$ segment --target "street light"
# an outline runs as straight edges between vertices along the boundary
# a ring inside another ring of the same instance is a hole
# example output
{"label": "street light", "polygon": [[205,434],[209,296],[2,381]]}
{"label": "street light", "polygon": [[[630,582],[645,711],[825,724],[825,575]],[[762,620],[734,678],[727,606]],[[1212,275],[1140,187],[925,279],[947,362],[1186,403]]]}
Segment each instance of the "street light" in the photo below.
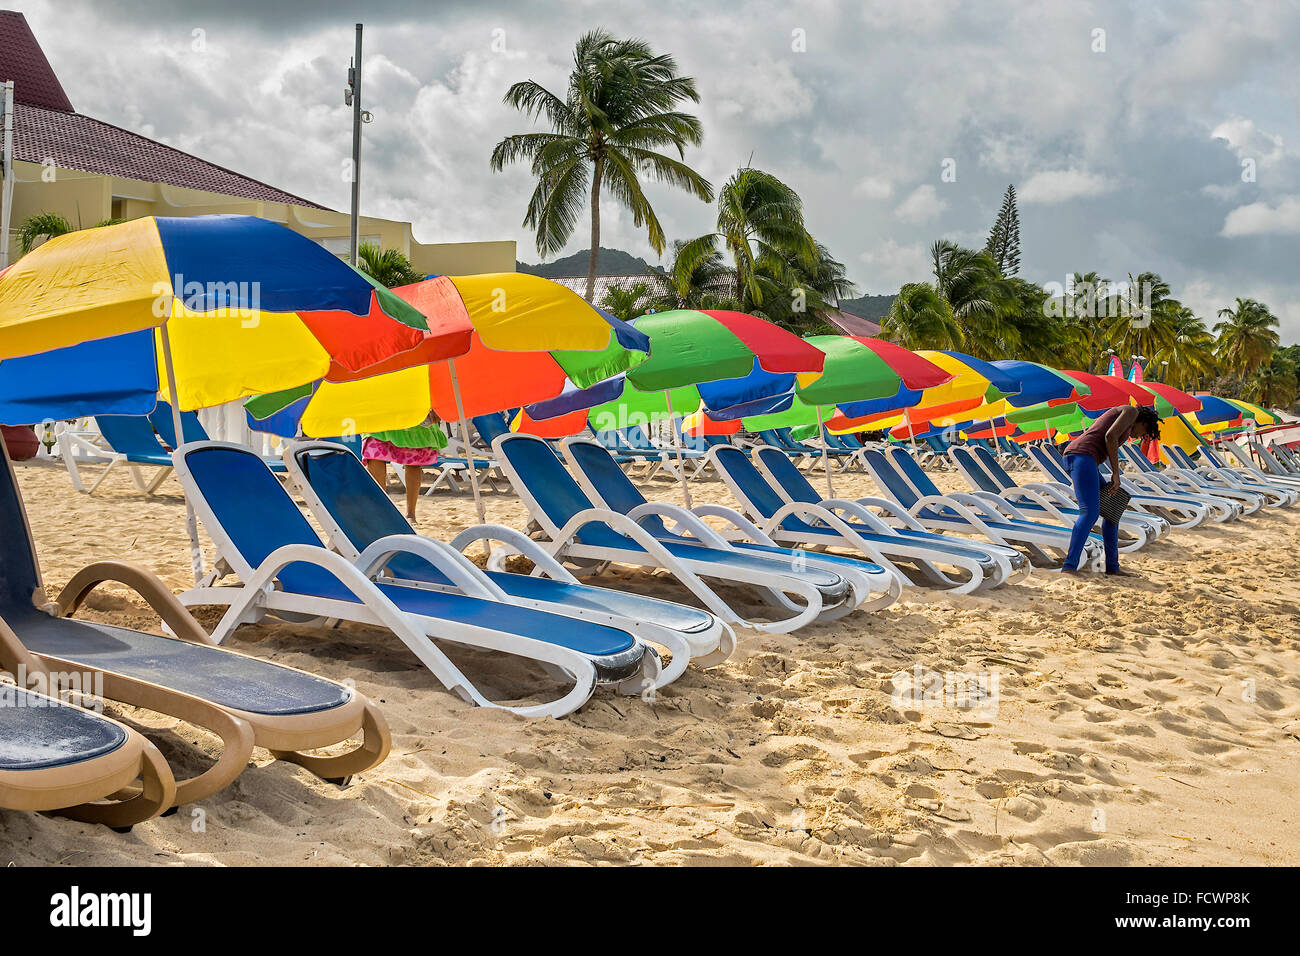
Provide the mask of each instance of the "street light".
{"label": "street light", "polygon": [[359,266],[359,216],[361,124],[371,122],[371,113],[362,109],[361,100],[361,77],[363,24],[356,23],[355,54],[348,71],[348,85],[344,93],[345,105],[351,106],[353,111],[352,163],[349,261],[355,267]]}

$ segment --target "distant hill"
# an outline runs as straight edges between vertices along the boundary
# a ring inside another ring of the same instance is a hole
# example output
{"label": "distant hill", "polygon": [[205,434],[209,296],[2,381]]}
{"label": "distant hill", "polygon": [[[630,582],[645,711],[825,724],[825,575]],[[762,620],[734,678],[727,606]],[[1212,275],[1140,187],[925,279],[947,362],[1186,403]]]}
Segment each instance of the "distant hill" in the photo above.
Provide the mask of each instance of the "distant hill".
{"label": "distant hill", "polygon": [[[521,262],[516,263],[516,271],[549,278],[587,275],[589,254],[587,249],[547,263],[532,264]],[[599,247],[597,269],[597,275],[631,275],[642,274],[651,269],[662,271],[660,267],[651,265],[644,260],[621,250]]]}
{"label": "distant hill", "polygon": [[842,300],[838,306],[841,310],[875,322],[879,324],[888,313],[893,301],[896,296],[892,293],[883,295],[868,295],[853,299]]}

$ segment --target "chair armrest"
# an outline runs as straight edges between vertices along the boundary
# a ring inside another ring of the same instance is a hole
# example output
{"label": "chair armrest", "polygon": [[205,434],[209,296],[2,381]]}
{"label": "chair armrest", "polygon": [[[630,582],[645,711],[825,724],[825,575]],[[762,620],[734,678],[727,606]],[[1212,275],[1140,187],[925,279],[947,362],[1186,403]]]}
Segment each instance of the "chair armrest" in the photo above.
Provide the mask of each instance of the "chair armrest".
{"label": "chair armrest", "polygon": [[[764,530],[734,509],[719,505],[699,505],[691,510],[700,517],[714,517],[722,519],[728,522],[750,541],[761,544],[776,546],[776,544]],[[769,531],[772,525],[769,521]]]}
{"label": "chair armrest", "polygon": [[408,554],[423,559],[442,573],[456,586],[467,595],[494,601],[509,602],[504,592],[459,551],[442,542],[416,535],[398,534],[383,537],[373,542],[352,563],[368,578],[373,580],[395,555]]}
{"label": "chair armrest", "polygon": [[513,551],[530,560],[544,576],[570,584],[579,584],[579,580],[538,543],[518,530],[501,525],[485,524],[470,528],[455,537],[450,543],[451,547],[463,553],[470,544],[480,541],[497,541],[509,545]]}
{"label": "chair armrest", "polygon": [[198,644],[213,645],[213,641],[171,590],[151,571],[129,562],[104,561],[87,566],[75,574],[55,600],[59,617],[70,617],[77,611],[89,593],[102,583],[111,582],[124,585],[144,599],[177,638]]}
{"label": "chair armrest", "polygon": [[627,517],[639,525],[643,518],[653,516],[669,518],[688,531],[703,543],[725,550],[733,550],[732,545],[714,529],[706,524],[694,513],[681,506],[658,502],[647,502],[634,508],[627,513]]}

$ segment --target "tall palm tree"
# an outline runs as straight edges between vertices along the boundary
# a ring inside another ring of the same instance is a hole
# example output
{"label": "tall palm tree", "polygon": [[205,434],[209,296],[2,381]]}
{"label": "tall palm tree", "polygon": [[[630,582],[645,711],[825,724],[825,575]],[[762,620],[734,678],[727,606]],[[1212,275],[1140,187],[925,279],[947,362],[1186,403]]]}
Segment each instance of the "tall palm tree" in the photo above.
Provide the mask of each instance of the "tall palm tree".
{"label": "tall palm tree", "polygon": [[1004,358],[1013,353],[1018,342],[1015,327],[1006,321],[1006,315],[1015,305],[1011,283],[999,273],[993,259],[986,251],[963,248],[948,240],[938,240],[931,246],[935,291],[946,301],[953,316],[961,325],[968,348],[980,358]]}
{"label": "tall palm tree", "polygon": [[1066,351],[1069,366],[1090,371],[1104,371],[1106,341],[1100,317],[1103,308],[1110,312],[1106,302],[1109,281],[1094,270],[1084,273],[1076,272],[1071,275],[1065,295],[1067,308],[1065,325]]}
{"label": "tall palm tree", "polygon": [[[568,87],[563,98],[531,80],[511,85],[503,101],[533,118],[545,117],[553,131],[507,135],[492,151],[491,167],[495,172],[516,161],[529,161],[537,181],[523,224],[536,229],[536,247],[543,257],[559,252],[569,240],[579,220],[584,202],[589,200],[591,228],[586,299],[593,299],[600,235],[600,201],[603,188],[632,213],[635,226],[646,228],[651,247],[661,255],[666,245],[665,234],[641,184],[642,175],[681,188],[709,203],[714,196],[710,183],[683,163],[686,146],[700,144],[703,130],[697,117],[677,109],[682,102],[700,100],[693,78],[680,76],[672,56],[657,55],[640,39],[616,39],[602,29],[583,34],[575,47]],[[664,146],[677,150],[678,160],[655,150]]]}
{"label": "tall palm tree", "polygon": [[1166,309],[1168,325],[1160,346],[1153,356],[1154,361],[1168,363],[1165,381],[1179,388],[1198,388],[1212,376],[1215,368],[1214,339],[1206,328],[1204,321],[1195,315],[1191,309],[1180,305],[1175,309]]}
{"label": "tall palm tree", "polygon": [[377,282],[388,288],[392,288],[417,282],[424,278],[423,274],[414,268],[408,258],[396,249],[383,249],[371,243],[361,243],[358,248],[359,268]]}
{"label": "tall palm tree", "polygon": [[1281,342],[1277,330],[1278,320],[1262,302],[1237,297],[1233,308],[1219,310],[1220,321],[1213,328],[1217,335],[1216,352],[1219,360],[1226,370],[1244,378],[1267,361]]}
{"label": "tall palm tree", "polygon": [[651,305],[657,312],[678,309],[740,309],[740,304],[728,293],[734,287],[734,272],[726,264],[722,253],[710,244],[701,243],[697,240],[689,241],[676,240],[673,246],[673,254],[664,272],[655,272],[654,276],[660,281],[661,290],[652,295]]}
{"label": "tall palm tree", "polygon": [[793,189],[766,171],[746,167],[736,170],[718,193],[716,231],[691,241],[686,247],[687,256],[697,256],[720,245],[732,260],[735,278],[735,298],[751,308],[762,308],[767,298],[794,284],[787,265],[793,260],[810,270],[818,268],[818,246],[805,228],[801,198]]}
{"label": "tall palm tree", "polygon": [[1280,353],[1275,353],[1269,363],[1262,366],[1245,384],[1242,397],[1268,407],[1287,408],[1296,402],[1298,389],[1296,364]]}
{"label": "tall palm tree", "polygon": [[960,349],[965,343],[965,338],[960,324],[952,314],[948,304],[932,284],[926,283],[908,283],[903,286],[893,300],[889,312],[882,321],[882,335],[891,341],[910,349]]}
{"label": "tall palm tree", "polygon": [[857,292],[843,264],[835,259],[824,245],[814,241],[815,258],[810,265],[798,250],[781,257],[771,253],[759,257],[755,264],[755,279],[764,296],[761,303],[753,301],[747,290],[743,290],[742,310],[764,317],[800,335],[832,334],[838,331],[829,322],[841,298],[852,297]]}

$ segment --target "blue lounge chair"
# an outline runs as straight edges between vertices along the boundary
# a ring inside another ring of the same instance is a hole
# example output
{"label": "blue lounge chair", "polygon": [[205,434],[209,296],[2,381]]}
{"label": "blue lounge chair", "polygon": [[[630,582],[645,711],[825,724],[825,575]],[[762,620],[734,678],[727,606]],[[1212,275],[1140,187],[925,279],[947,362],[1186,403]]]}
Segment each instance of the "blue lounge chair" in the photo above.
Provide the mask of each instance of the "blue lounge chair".
{"label": "blue lounge chair", "polygon": [[[0,614],[39,668],[103,682],[105,694],[112,699],[166,714],[212,731],[223,741],[224,751],[213,767],[175,786],[175,802],[195,802],[225,787],[246,767],[255,744],[328,778],[344,778],[375,765],[386,755],[390,741],[381,715],[364,697],[339,684],[298,671],[217,648],[162,582],[140,566],[101,561],[78,572],[52,602],[46,598],[19,491],[7,462],[0,472],[0,526],[7,530],[0,542]],[[99,584],[110,581],[126,585],[144,598],[176,637],[166,637],[72,618],[86,597]],[[364,729],[366,739],[361,748],[337,758],[312,757],[300,752],[338,744]]]}
{"label": "blue lounge chair", "polygon": [[[166,446],[173,449],[178,448],[171,406],[165,402],[159,401],[153,412],[148,416],[148,420]],[[212,440],[195,412],[181,412],[183,443],[207,441]],[[263,456],[263,460],[272,471],[278,474],[285,473],[285,466],[279,458]]]}
{"label": "blue lounge chair", "polygon": [[[1016,550],[950,539],[925,531],[917,522],[894,504],[877,499],[850,501],[840,499],[822,500],[804,474],[778,449],[762,446],[755,449],[753,462],[733,448],[717,448],[711,454],[716,468],[742,505],[745,514],[759,523],[762,533],[778,544],[854,549],[875,562],[900,574],[893,561],[911,562],[928,581],[962,594],[1004,583],[1018,571],[1029,572],[1028,561]],[[902,524],[901,530],[890,525],[884,517],[870,510],[874,505]],[[938,565],[952,566],[967,574],[965,581],[942,571]]]}
{"label": "blue lounge chair", "polygon": [[[616,623],[647,641],[662,643],[673,652],[673,662],[662,674],[664,684],[676,678],[692,659],[703,667],[722,662],[735,649],[734,631],[708,612],[634,594],[582,584],[539,545],[516,530],[497,525],[481,525],[463,532],[452,545],[462,551],[476,541],[500,541],[535,564],[541,574],[529,575],[489,569],[486,576],[515,603],[599,623]],[[287,450],[285,460],[296,489],[325,533],[329,544],[346,558],[354,559],[385,536],[418,534],[356,459],[334,444],[304,441]],[[386,574],[402,583],[452,589],[455,585],[432,564],[407,554],[399,554],[387,565]]]}
{"label": "blue lounge chair", "polygon": [[[901,449],[895,448],[886,452],[868,451],[865,457],[866,464],[879,488],[929,530],[952,531],[975,535],[1008,547],[1023,547],[1042,563],[1052,561],[1049,550],[1065,554],[1069,549],[1071,527],[1033,521],[1007,502],[995,504],[986,499],[963,493],[944,494],[936,487],[917,462]],[[1100,536],[1093,534],[1085,544],[1080,566],[1089,566],[1100,562],[1102,553]]]}
{"label": "blue lounge chair", "polygon": [[[1055,489],[1021,487],[1011,478],[995,455],[984,446],[970,448],[955,446],[949,452],[954,464],[967,480],[976,496],[986,497],[994,504],[1003,501],[1010,502],[1031,518],[1070,525],[1082,514],[1073,498]],[[1119,550],[1125,552],[1137,550],[1169,532],[1169,524],[1164,519],[1130,509],[1119,523]]]}
{"label": "blue lounge chair", "polygon": [[[549,444],[533,436],[517,434],[496,439],[496,451],[514,486],[538,526],[551,539],[540,543],[556,559],[598,570],[611,563],[667,570],[716,616],[730,624],[775,633],[787,633],[819,619],[832,619],[850,612],[867,597],[860,575],[839,573],[782,556],[743,552],[693,516],[685,520],[694,537],[660,540],[649,527],[665,506],[649,506],[627,515],[601,506],[576,482]],[[705,582],[704,578],[747,585],[794,616],[776,622],[762,623],[747,620]],[[602,445],[593,442],[617,473],[623,475]],[[802,600],[800,605],[789,600],[788,593]]]}
{"label": "blue lounge chair", "polygon": [[1170,493],[1189,493],[1212,496],[1239,502],[1242,507],[1242,514],[1247,515],[1257,512],[1267,504],[1268,498],[1262,494],[1235,488],[1230,488],[1222,484],[1213,484],[1194,471],[1185,471],[1174,467],[1159,469],[1143,455],[1138,447],[1131,443],[1126,443],[1120,447],[1120,462],[1127,461],[1132,468],[1131,474],[1156,483]]}
{"label": "blue lounge chair", "polygon": [[[578,438],[570,438],[564,443],[565,455],[573,466],[576,479],[588,497],[614,513],[633,517],[658,540],[674,544],[689,543],[700,539],[700,530],[711,531],[699,518],[705,516],[721,517],[731,522],[741,534],[724,540],[735,550],[744,555],[756,554],[786,562],[798,561],[801,566],[818,568],[858,581],[855,590],[865,597],[874,591],[881,595],[877,599],[859,601],[856,606],[866,610],[877,610],[892,604],[902,591],[903,579],[897,572],[857,558],[797,551],[781,546],[765,536],[755,536],[757,528],[732,509],[705,505],[692,511],[673,504],[649,503],[636,486],[614,466],[605,450],[597,444]],[[677,529],[669,531],[664,519],[675,524]]]}
{"label": "blue lounge chair", "polygon": [[[390,629],[447,688],[473,704],[506,709],[522,716],[562,716],[582,706],[600,684],[616,685],[623,693],[638,694],[659,684],[658,654],[626,630],[517,606],[458,551],[438,541],[409,535],[380,538],[353,561],[330,551],[259,457],[238,445],[208,441],[182,446],[177,455],[177,476],[221,555],[216,570],[180,599],[187,605],[221,605],[229,608],[211,636],[221,643],[240,625],[271,613],[301,621],[347,621]],[[435,639],[539,661],[548,672],[574,684],[559,700],[533,705],[507,705],[491,701],[435,644]],[[401,554],[433,564],[458,590],[445,592],[389,582],[377,575]],[[217,586],[228,573],[238,576],[240,586]]]}
{"label": "blue lounge chair", "polygon": [[[169,452],[164,448],[148,418],[141,416],[105,415],[96,417],[97,428],[112,452],[110,462],[87,492],[92,495],[112,472],[121,464],[127,467],[137,490],[151,496],[171,473],[173,465]],[[147,482],[139,471],[140,466],[156,467],[159,471]]]}
{"label": "blue lounge chair", "polygon": [[[1225,499],[1200,498],[1187,495],[1172,495],[1163,490],[1140,484],[1131,475],[1121,474],[1121,485],[1132,497],[1132,503],[1165,517],[1174,528],[1187,528],[1197,526],[1207,520],[1221,522],[1240,515],[1240,505]],[[1072,481],[1064,466],[1059,449],[1046,443],[1028,446],[1027,450],[1032,460],[1047,481],[1043,484],[1067,496],[1073,497]],[[1103,465],[1105,477],[1109,478],[1109,468]]]}
{"label": "blue lounge chair", "polygon": [[1297,500],[1297,491],[1278,483],[1259,480],[1256,476],[1247,476],[1218,462],[1210,462],[1210,455],[1202,450],[1202,462],[1196,462],[1178,445],[1165,445],[1165,451],[1174,466],[1200,475],[1213,486],[1222,485],[1226,487],[1249,491],[1263,495],[1271,506],[1293,506]]}

